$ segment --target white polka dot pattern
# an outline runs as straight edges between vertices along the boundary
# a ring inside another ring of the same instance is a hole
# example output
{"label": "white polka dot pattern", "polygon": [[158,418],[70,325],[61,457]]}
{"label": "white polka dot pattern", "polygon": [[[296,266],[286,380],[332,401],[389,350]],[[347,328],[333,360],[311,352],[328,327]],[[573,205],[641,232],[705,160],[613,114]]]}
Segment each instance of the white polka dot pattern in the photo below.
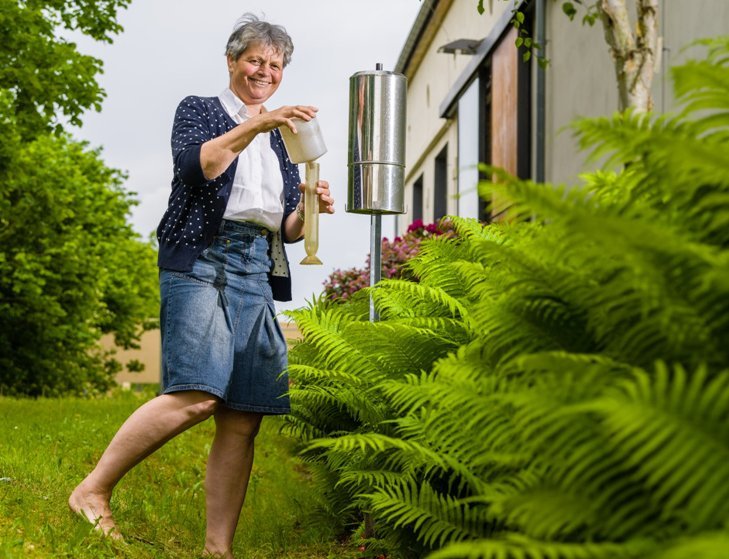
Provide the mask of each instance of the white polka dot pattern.
{"label": "white polka dot pattern", "polygon": [[[157,229],[159,248],[158,264],[162,268],[178,271],[190,271],[194,261],[211,242],[221,223],[234,178],[237,158],[223,174],[209,181],[205,179],[200,162],[200,149],[202,144],[231,130],[236,124],[225,112],[217,97],[188,96],[180,102],[175,113],[171,141],[173,168],[172,190],[168,202],[168,206]],[[284,186],[284,220],[295,209],[300,197],[298,186],[300,182],[298,167],[289,160],[278,129],[271,132],[271,146],[279,160]],[[270,277],[274,298],[280,301],[291,300],[291,290],[289,268],[280,230],[271,241],[271,255],[274,265]]]}

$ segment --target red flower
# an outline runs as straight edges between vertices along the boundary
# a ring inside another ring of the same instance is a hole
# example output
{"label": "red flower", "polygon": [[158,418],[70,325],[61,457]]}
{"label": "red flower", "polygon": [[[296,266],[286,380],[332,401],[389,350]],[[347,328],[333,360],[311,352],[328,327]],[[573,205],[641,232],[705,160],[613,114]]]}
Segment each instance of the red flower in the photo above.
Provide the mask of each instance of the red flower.
{"label": "red flower", "polygon": [[420,230],[424,228],[423,220],[419,219],[417,220],[416,220],[408,227],[407,232],[411,232]]}

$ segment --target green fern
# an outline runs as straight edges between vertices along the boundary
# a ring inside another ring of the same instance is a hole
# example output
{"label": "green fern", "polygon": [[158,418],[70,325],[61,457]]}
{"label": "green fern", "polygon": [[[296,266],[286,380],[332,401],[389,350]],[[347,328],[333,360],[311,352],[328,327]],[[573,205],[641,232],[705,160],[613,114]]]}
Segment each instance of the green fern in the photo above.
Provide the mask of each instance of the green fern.
{"label": "green fern", "polygon": [[393,527],[410,526],[417,532],[426,545],[432,547],[441,546],[448,541],[456,541],[483,536],[489,525],[485,511],[481,509],[465,506],[452,497],[438,493],[427,483],[423,484],[412,479],[407,479],[397,484],[392,484],[366,496],[373,509],[383,520],[391,522]]}
{"label": "green fern", "polygon": [[707,369],[701,368],[689,376],[680,365],[670,371],[660,363],[653,375],[637,370],[630,381],[624,381],[615,395],[585,405],[584,409],[597,412],[603,420],[612,452],[629,467],[634,467],[638,476],[643,477],[655,500],[660,501],[663,518],[678,517],[691,531],[719,527],[729,522],[729,453],[729,370],[708,379]]}
{"label": "green fern", "polygon": [[[286,427],[302,441],[303,457],[320,471],[323,488],[342,517],[356,524],[365,512],[373,517],[378,545],[389,545],[392,557],[540,559],[723,557],[729,536],[729,212],[729,100],[729,40],[708,41],[709,57],[676,70],[683,84],[677,94],[687,102],[682,114],[659,117],[627,113],[576,125],[583,146],[608,163],[603,169],[584,176],[583,188],[536,184],[484,167],[502,180],[481,186],[511,201],[512,222],[485,226],[471,219],[453,218],[455,237],[428,240],[408,268],[420,281],[385,280],[341,306],[319,300],[293,315],[305,338],[291,350],[292,410]],[[370,295],[381,315],[378,323],[367,321]]]}
{"label": "green fern", "polygon": [[481,540],[451,545],[437,552],[430,554],[427,559],[633,559],[642,558],[655,547],[648,542],[634,542],[623,544],[586,542],[578,544],[547,542],[534,540],[515,534],[509,534],[505,539],[495,540]]}

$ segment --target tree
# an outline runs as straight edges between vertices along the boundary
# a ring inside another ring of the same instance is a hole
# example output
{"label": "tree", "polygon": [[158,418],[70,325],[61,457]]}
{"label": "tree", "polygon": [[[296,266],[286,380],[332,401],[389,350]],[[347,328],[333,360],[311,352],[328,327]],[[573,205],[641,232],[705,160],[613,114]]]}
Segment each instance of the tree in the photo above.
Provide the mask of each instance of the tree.
{"label": "tree", "polygon": [[631,30],[631,25],[625,0],[601,0],[597,5],[603,26],[606,40],[609,46],[614,62],[619,94],[620,110],[631,108],[648,112],[653,106],[651,91],[651,86],[660,49],[660,39],[658,33],[658,0],[640,0],[636,1],[637,19],[636,31]]}
{"label": "tree", "polygon": [[113,333],[119,346],[132,347],[157,310],[155,250],[151,242],[140,238],[127,222],[134,196],[122,188],[125,173],[105,166],[99,150],[72,139],[63,128],[62,118],[79,125],[84,109],[99,109],[104,94],[95,79],[102,62],[78,53],[74,44],[56,36],[60,26],[106,41],[121,28],[115,20],[117,10],[127,5],[129,0],[52,0],[27,2],[3,2],[0,12],[0,31],[5,36],[0,50],[0,257],[0,393],[39,395],[94,392],[108,388],[119,365],[102,352],[97,343],[102,333]]}
{"label": "tree", "polygon": [[82,113],[90,108],[100,110],[104,93],[95,78],[102,68],[102,63],[99,59],[77,52],[75,44],[59,36],[58,28],[80,32],[100,41],[111,42],[112,36],[123,29],[116,21],[117,10],[127,6],[131,0],[29,0],[14,2],[5,0],[0,7],[0,35],[4,38],[0,44],[0,89],[12,92],[12,108],[24,137],[41,133],[52,127],[59,131],[63,128],[57,116],[62,115],[72,124],[80,126]]}
{"label": "tree", "polygon": [[[635,0],[636,16],[636,25],[632,24],[626,0],[560,0],[563,12],[573,20],[580,8],[586,11],[582,22],[592,25],[598,19],[602,22],[605,38],[613,59],[619,96],[619,110],[632,109],[640,111],[649,111],[653,107],[651,87],[656,65],[659,58],[661,41],[658,31],[658,0]],[[514,25],[519,29],[525,17],[516,11]],[[481,14],[484,10],[483,0],[479,0],[478,9]],[[542,48],[529,40],[526,47]],[[516,42],[524,44],[524,37],[520,37]]]}

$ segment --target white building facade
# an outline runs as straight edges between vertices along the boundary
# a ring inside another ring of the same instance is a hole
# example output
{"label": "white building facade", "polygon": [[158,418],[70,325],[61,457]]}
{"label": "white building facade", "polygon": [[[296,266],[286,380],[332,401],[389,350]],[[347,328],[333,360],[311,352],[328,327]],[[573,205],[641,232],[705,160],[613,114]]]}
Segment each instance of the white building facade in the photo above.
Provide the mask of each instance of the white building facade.
{"label": "white building facade", "polygon": [[[402,232],[416,219],[429,224],[448,214],[487,220],[497,219],[503,209],[495,200],[488,211],[477,193],[479,161],[501,167],[520,177],[555,183],[579,184],[579,174],[586,169],[585,154],[580,153],[568,125],[577,118],[612,115],[619,106],[614,66],[599,21],[592,27],[567,19],[558,0],[484,0],[484,14],[477,13],[477,0],[421,0],[423,4],[394,69],[408,78],[405,189],[406,214],[397,217],[396,231]],[[659,0],[659,33],[662,38],[662,51],[653,84],[654,111],[661,114],[675,106],[669,68],[702,51],[687,47],[696,39],[729,34],[729,0]],[[511,22],[515,6],[526,13],[524,28],[544,46],[549,67],[541,69],[534,58],[525,63],[514,43],[518,35]]]}

